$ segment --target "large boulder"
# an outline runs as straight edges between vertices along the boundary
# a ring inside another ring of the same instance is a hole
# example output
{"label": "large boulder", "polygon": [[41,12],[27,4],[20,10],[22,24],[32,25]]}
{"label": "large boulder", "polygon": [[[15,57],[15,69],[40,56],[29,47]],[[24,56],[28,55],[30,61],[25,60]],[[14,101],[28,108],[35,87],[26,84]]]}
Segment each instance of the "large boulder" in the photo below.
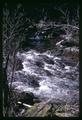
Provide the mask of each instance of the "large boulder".
{"label": "large boulder", "polygon": [[[35,96],[34,95],[33,93],[28,91],[29,92],[23,92],[13,89],[12,90],[10,94],[11,94],[11,102],[10,103],[12,108],[14,112],[14,116],[18,116],[18,113],[19,115],[21,111],[26,109],[28,107],[24,106],[23,105],[23,104],[30,105],[32,105],[37,102],[37,103],[41,101]],[[17,104],[20,103],[22,104]]]}
{"label": "large boulder", "polygon": [[16,101],[15,102],[19,101],[24,102],[31,104],[33,101],[34,97],[33,93],[28,91],[26,92],[24,92],[16,90],[12,90],[12,99]]}

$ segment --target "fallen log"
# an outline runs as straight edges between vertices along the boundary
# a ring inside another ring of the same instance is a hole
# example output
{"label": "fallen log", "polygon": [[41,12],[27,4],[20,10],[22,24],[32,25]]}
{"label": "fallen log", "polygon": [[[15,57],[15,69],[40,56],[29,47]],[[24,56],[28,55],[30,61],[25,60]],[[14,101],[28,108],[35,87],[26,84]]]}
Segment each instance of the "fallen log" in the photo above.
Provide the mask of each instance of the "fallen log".
{"label": "fallen log", "polygon": [[17,103],[24,106],[29,108],[32,107],[32,106],[25,103],[23,103],[19,101]]}

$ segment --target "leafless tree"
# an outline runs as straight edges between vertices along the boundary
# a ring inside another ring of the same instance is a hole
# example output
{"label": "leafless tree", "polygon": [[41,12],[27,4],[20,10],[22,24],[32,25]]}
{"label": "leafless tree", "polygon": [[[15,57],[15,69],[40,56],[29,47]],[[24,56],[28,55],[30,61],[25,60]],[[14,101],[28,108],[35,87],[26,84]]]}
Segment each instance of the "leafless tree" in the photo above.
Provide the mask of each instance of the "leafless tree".
{"label": "leafless tree", "polygon": [[[77,8],[74,8],[74,13],[75,15],[73,15],[74,16],[74,18],[72,18],[72,21],[70,17],[71,15],[70,15],[70,10],[68,8],[64,8],[61,6],[61,7],[55,7],[54,9],[58,10],[62,15],[65,20],[63,20],[66,21],[66,24],[61,24],[61,25],[65,31],[66,32],[65,39],[67,39],[69,42],[70,38],[71,38],[74,32],[75,29],[77,31],[77,34],[79,32],[79,6],[77,5]],[[76,15],[76,16],[75,16]],[[71,21],[71,22],[70,21]],[[58,26],[58,25],[57,26]]]}
{"label": "leafless tree", "polygon": [[[3,55],[4,61],[3,59],[4,74],[5,78],[4,76],[4,83],[3,98],[3,112],[4,116],[8,116],[7,112],[8,114],[8,110],[9,106],[8,107],[10,100],[10,96],[11,98],[10,94],[11,92],[12,82],[14,78],[15,62],[16,58],[16,54],[19,49],[21,41],[25,40],[24,39],[25,33],[28,26],[28,20],[24,15],[24,10],[21,5],[22,4],[18,4],[16,9],[10,11],[7,7],[7,3],[3,9],[3,36],[2,34],[3,39],[2,37],[3,43]],[[11,78],[10,87],[8,84],[8,74],[7,76],[9,61],[13,62],[12,63],[11,72],[12,73]],[[6,102],[6,106],[5,108],[5,104]]]}

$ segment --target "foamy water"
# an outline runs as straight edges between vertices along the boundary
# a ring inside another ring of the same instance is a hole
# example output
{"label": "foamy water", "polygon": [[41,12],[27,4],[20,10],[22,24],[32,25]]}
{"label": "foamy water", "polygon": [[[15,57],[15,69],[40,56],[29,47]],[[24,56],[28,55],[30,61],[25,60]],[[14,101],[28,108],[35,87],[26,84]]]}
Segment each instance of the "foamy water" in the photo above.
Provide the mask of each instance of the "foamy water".
{"label": "foamy water", "polygon": [[[33,93],[37,96],[43,100],[44,99],[54,98],[55,99],[60,99],[66,101],[70,101],[70,102],[74,100],[75,101],[79,100],[79,73],[80,72],[75,70],[76,66],[73,66],[65,63],[63,59],[63,62],[61,57],[59,57],[55,56],[47,51],[48,52],[41,53],[37,52],[34,50],[30,50],[30,51],[22,53],[18,52],[17,55],[18,58],[22,60],[23,69],[18,71],[15,71],[15,81],[13,83],[14,88],[23,91],[29,91]],[[33,82],[33,80],[37,81],[39,85],[39,86],[32,85],[35,84],[30,82]],[[75,74],[77,71],[78,75],[75,75]]]}

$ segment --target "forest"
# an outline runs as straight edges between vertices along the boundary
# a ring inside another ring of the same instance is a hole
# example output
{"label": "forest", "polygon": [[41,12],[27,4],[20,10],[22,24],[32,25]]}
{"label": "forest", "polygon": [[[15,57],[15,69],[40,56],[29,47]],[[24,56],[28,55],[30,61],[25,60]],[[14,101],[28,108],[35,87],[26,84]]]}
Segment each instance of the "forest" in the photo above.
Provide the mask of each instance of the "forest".
{"label": "forest", "polygon": [[3,60],[2,67],[3,79],[1,84],[3,85],[2,90],[2,113],[4,117],[79,117],[79,0],[59,0],[39,2],[25,2],[20,0],[16,2],[3,2],[2,9],[3,12],[2,17],[2,46]]}

